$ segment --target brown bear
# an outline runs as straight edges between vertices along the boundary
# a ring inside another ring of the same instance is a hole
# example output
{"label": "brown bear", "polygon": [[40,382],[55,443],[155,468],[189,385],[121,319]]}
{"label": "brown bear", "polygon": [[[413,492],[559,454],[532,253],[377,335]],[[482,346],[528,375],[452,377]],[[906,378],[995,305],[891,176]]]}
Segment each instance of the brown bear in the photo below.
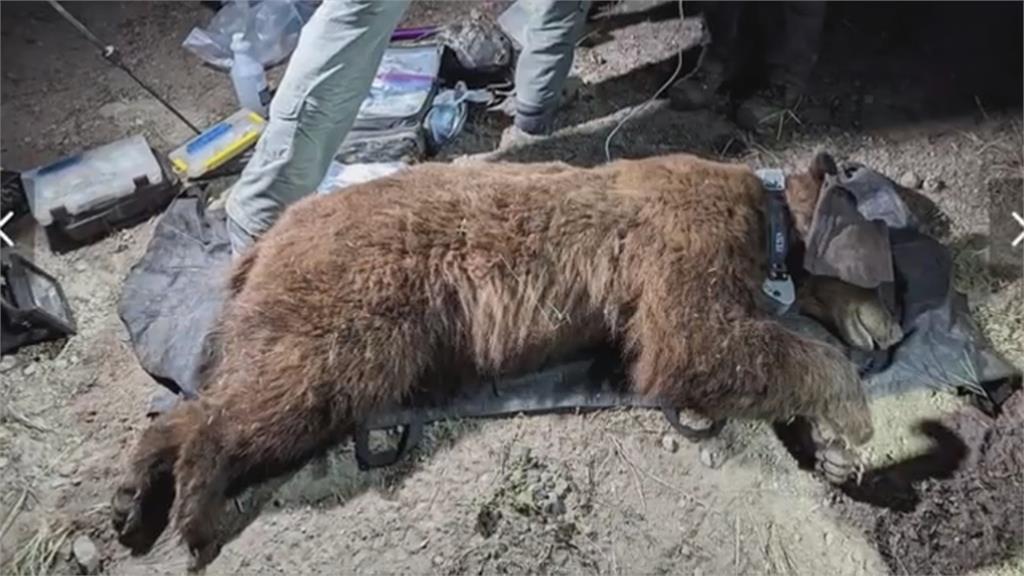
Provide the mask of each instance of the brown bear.
{"label": "brown bear", "polygon": [[[159,418],[144,432],[113,503],[114,523],[123,544],[144,551],[166,526],[174,500],[176,528],[201,565],[216,555],[220,545],[213,532],[227,496],[259,481],[295,469],[352,433],[361,415],[405,398],[431,374],[454,367],[482,377],[529,369],[597,342],[617,342],[628,364],[631,387],[713,419],[745,418],[775,421],[802,415],[855,447],[872,437],[872,423],[857,371],[838,348],[791,333],[755,303],[765,272],[765,194],[760,180],[748,166],[710,162],[684,154],[637,160],[622,160],[587,170],[563,164],[425,164],[335,194],[308,198],[288,209],[278,224],[235,264],[200,400],[186,402]],[[852,331],[885,346],[888,327],[856,321],[860,308],[874,309],[869,296],[825,282],[823,313],[846,336]],[[825,173],[835,164],[820,154],[807,173],[788,176],[786,194],[797,236],[806,236]]]}

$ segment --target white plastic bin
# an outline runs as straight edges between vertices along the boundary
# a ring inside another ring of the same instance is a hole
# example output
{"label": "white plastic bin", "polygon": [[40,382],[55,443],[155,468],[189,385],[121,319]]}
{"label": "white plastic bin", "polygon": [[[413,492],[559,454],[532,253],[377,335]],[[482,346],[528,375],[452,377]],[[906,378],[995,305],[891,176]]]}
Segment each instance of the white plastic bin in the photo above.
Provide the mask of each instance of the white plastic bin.
{"label": "white plastic bin", "polygon": [[163,182],[164,176],[158,161],[143,135],[137,135],[96,148],[23,173],[22,178],[27,199],[34,218],[43,226],[49,226],[53,220],[51,210],[64,207],[70,215],[78,215],[117,199],[132,195],[140,185],[157,185]]}

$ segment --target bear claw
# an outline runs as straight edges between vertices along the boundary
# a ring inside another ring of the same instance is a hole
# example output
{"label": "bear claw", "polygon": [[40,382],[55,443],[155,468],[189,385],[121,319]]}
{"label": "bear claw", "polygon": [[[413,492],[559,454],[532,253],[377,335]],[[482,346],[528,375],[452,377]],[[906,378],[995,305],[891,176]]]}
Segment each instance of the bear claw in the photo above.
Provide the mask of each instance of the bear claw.
{"label": "bear claw", "polygon": [[858,476],[860,467],[857,456],[847,449],[835,444],[820,448],[816,452],[816,470],[822,474],[831,484],[840,485]]}
{"label": "bear claw", "polygon": [[137,550],[145,547],[142,522],[142,504],[139,491],[130,485],[122,485],[117,489],[111,503],[112,524],[118,536],[119,542],[133,550]]}

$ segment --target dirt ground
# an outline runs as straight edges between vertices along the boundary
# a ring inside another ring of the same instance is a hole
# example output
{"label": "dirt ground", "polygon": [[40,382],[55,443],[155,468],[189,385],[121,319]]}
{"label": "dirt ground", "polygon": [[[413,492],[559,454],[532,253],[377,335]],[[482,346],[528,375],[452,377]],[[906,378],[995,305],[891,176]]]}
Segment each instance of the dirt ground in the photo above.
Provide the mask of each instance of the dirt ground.
{"label": "dirt ground", "polygon": [[[948,423],[969,451],[964,465],[950,476],[915,483],[921,503],[913,512],[897,512],[855,500],[802,469],[769,426],[730,423],[715,443],[700,447],[673,435],[661,415],[639,411],[435,424],[415,458],[390,469],[361,474],[347,445],[330,452],[326,467],[309,466],[288,478],[245,494],[235,502],[241,533],[207,570],[211,574],[427,573],[766,574],[1024,574],[1024,481],[1020,443],[1024,412],[1019,395],[995,424],[952,393],[921,391],[873,403],[877,433],[865,452],[872,466],[892,466],[935,449],[920,425],[929,418]],[[615,158],[683,151],[762,165],[796,166],[817,149],[862,162],[896,179],[916,179],[943,216],[936,234],[955,251],[956,282],[997,351],[1024,367],[1024,281],[994,277],[984,261],[990,239],[985,182],[993,176],[1021,177],[1023,139],[1019,97],[1002,107],[998,88],[970,83],[999,69],[1020,87],[1020,69],[996,58],[963,67],[966,77],[930,73],[953,62],[943,50],[907,37],[878,60],[885,33],[852,16],[832,17],[808,106],[776,138],[741,135],[724,111],[674,112],[661,100],[635,113],[609,148]],[[97,546],[101,572],[112,574],[182,574],[188,555],[169,531],[149,555],[135,559],[116,543],[109,521],[109,499],[127,451],[146,424],[144,413],[156,385],[138,366],[116,312],[121,281],[145,250],[153,220],[66,255],[51,253],[41,232],[24,220],[15,229],[18,244],[64,284],[80,333],[64,342],[30,347],[0,361],[0,566],[3,573],[76,573],[71,542],[85,535]],[[165,153],[190,136],[189,130],[107,63],[45,3],[2,2],[2,150],[4,168],[25,169],[131,134],[141,133]],[[674,19],[675,3],[634,2],[625,8],[633,14],[598,21],[598,29],[578,51],[573,71],[584,81],[579,96],[559,117],[559,132],[540,142],[497,149],[508,118],[475,111],[464,133],[441,154],[443,159],[561,160],[586,166],[603,162],[606,136],[631,108],[644,103],[675,67],[677,49],[696,40],[693,22]],[[121,48],[129,65],[199,125],[209,125],[233,111],[233,93],[227,75],[204,67],[179,45],[192,27],[206,22],[212,13],[197,2],[74,2],[67,6],[99,36]],[[420,2],[406,15],[409,23],[443,23],[464,16],[467,2]],[[474,3],[493,16],[505,2]],[[722,464],[713,461],[725,451],[733,455]]]}

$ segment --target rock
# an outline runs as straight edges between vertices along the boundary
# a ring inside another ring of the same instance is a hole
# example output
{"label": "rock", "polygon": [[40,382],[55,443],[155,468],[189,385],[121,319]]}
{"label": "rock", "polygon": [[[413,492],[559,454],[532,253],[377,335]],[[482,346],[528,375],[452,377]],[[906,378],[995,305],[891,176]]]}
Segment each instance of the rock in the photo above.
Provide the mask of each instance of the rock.
{"label": "rock", "polygon": [[717,469],[724,463],[725,457],[721,451],[715,447],[709,446],[702,446],[701,448],[699,457],[702,464],[712,469]]}
{"label": "rock", "polygon": [[3,357],[0,361],[0,373],[7,372],[11,370],[15,367],[16,363],[15,357],[9,355]]}
{"label": "rock", "polygon": [[661,442],[662,447],[667,451],[671,453],[675,453],[678,449],[678,441],[672,436],[667,434],[662,437]]}
{"label": "rock", "polygon": [[822,506],[826,508],[830,508],[834,506],[838,501],[838,497],[836,492],[830,492],[824,497],[822,502]]}
{"label": "rock", "polygon": [[513,500],[512,505],[514,509],[521,513],[527,513],[535,509],[535,498],[528,492],[521,492],[516,494]]}
{"label": "rock", "polygon": [[68,462],[58,467],[58,475],[65,477],[69,477],[73,476],[77,473],[78,469],[78,464],[74,462]]}
{"label": "rock", "polygon": [[685,409],[679,409],[678,414],[679,422],[685,427],[697,431],[704,431],[708,430],[714,426],[714,421],[696,412]]}
{"label": "rock", "polygon": [[922,178],[913,171],[907,171],[900,176],[899,180],[899,184],[905,188],[912,189],[918,189],[922,183]]}
{"label": "rock", "polygon": [[35,363],[29,363],[22,371],[25,376],[31,376],[36,372],[37,368]]}
{"label": "rock", "polygon": [[566,511],[565,506],[561,499],[551,494],[545,501],[542,506],[542,512],[548,516],[560,516]]}
{"label": "rock", "polygon": [[74,263],[74,270],[77,272],[85,272],[87,269],[87,265],[84,261],[80,260]]}
{"label": "rock", "polygon": [[831,533],[826,531],[823,536],[825,545],[828,546],[832,545],[833,537]]}
{"label": "rock", "polygon": [[81,573],[86,574],[94,574],[98,573],[100,562],[100,557],[98,549],[89,537],[85,535],[81,535],[75,538],[72,547],[72,552],[75,560]]}
{"label": "rock", "polygon": [[929,177],[924,180],[923,189],[927,192],[936,192],[943,189],[945,187],[945,183],[941,179],[933,177]]}
{"label": "rock", "polygon": [[561,497],[566,495],[570,491],[570,486],[568,482],[564,479],[560,478],[561,479],[556,480],[554,488],[555,494]]}
{"label": "rock", "polygon": [[543,485],[539,482],[535,482],[527,485],[527,494],[531,497],[537,499],[541,498],[543,494],[544,489]]}

